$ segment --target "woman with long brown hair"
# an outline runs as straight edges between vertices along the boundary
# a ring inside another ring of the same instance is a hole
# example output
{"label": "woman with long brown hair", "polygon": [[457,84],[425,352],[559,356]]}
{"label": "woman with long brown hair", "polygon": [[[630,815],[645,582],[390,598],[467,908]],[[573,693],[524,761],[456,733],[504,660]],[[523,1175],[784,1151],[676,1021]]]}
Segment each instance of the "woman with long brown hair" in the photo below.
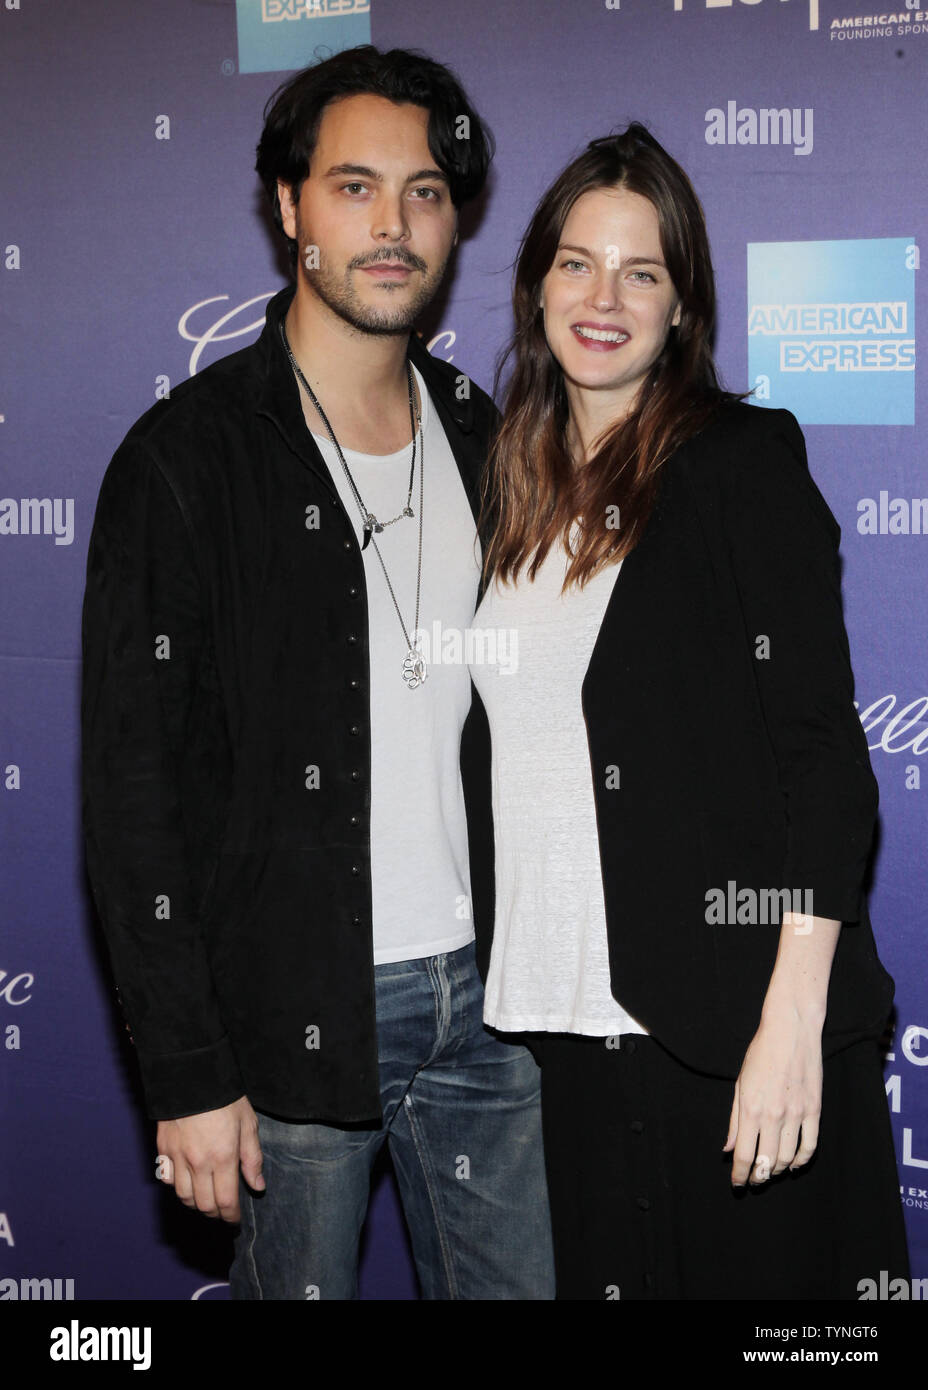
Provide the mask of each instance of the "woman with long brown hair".
{"label": "woman with long brown hair", "polygon": [[546,1160],[560,1298],[857,1298],[860,1280],[909,1272],[879,1047],[894,988],[875,951],[863,883],[879,797],[856,707],[838,578],[838,526],[808,470],[802,433],[789,410],[760,408],[721,388],[710,351],[716,300],[704,215],[686,174],[638,123],[590,144],[544,194],[523,239],[515,273],[513,360],[500,431],[485,476],[486,559],[475,628],[506,633],[510,669],[471,662],[492,733],[496,900],[484,1019],[499,1032],[525,1035],[541,1067]]}

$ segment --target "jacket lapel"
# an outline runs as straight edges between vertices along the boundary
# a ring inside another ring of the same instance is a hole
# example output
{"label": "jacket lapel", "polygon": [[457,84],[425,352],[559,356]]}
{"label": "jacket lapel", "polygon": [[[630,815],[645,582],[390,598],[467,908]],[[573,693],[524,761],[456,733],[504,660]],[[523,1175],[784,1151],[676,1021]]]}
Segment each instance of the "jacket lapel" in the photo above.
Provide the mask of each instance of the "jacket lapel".
{"label": "jacket lapel", "polygon": [[661,571],[657,561],[663,529],[663,507],[667,480],[665,476],[643,534],[633,550],[623,561],[608,601],[581,687],[581,703],[586,712],[590,687],[614,689],[614,675],[622,653],[639,650],[646,637],[651,618],[648,596],[653,596],[660,581]]}
{"label": "jacket lapel", "polygon": [[280,324],[287,312],[295,294],[295,285],[287,286],[271,299],[267,307],[265,326],[256,344],[263,379],[255,409],[256,413],[269,418],[275,425],[291,449],[320,480],[333,497],[338,497],[330,474],[306,424],[297,384],[280,333]]}
{"label": "jacket lapel", "polygon": [[433,357],[419,338],[412,333],[409,345],[409,357],[423,377],[449,442],[476,525],[479,519],[480,503],[480,478],[488,441],[476,437],[474,407],[471,398],[458,399],[456,387],[458,373],[446,363]]}

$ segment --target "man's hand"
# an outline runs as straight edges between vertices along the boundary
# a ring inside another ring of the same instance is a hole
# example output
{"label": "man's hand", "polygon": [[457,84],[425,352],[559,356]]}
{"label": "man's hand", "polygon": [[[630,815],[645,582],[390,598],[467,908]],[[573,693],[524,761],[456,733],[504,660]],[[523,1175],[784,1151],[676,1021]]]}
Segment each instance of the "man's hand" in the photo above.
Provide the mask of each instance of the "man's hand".
{"label": "man's hand", "polygon": [[232,1222],[240,1221],[238,1166],[247,1184],[256,1191],[263,1191],[262,1160],[256,1115],[247,1098],[243,1096],[225,1107],[178,1119],[159,1121],[155,1140],[158,1148],[157,1175],[162,1181],[173,1184],[177,1195],[184,1204],[209,1216]]}

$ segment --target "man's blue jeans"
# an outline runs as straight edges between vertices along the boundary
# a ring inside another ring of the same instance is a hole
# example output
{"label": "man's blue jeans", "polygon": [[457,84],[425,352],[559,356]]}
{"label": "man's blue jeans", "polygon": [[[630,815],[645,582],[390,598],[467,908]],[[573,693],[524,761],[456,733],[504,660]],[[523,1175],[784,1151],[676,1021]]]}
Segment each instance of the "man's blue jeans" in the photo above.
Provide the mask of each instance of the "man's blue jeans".
{"label": "man's blue jeans", "polygon": [[330,1124],[286,1122],[258,1112],[266,1192],[254,1196],[240,1178],[241,1220],[230,1278],[232,1299],[358,1299],[358,1242],[368,1207],[372,1166],[385,1139],[389,1143],[424,1299],[554,1299],[553,1260],[541,1131],[539,1070],[526,1048],[502,1042],[482,1025],[483,992],[472,944],[450,953],[374,967],[383,1126],[378,1129],[341,1128]]}

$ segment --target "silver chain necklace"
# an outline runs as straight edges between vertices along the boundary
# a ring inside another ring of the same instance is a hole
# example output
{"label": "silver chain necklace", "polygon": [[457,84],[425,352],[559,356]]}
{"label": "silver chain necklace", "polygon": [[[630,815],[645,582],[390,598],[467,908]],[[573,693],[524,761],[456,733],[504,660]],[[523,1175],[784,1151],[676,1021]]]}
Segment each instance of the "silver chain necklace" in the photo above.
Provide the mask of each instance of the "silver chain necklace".
{"label": "silver chain necklace", "polygon": [[[403,664],[403,678],[409,689],[415,689],[422,685],[428,674],[427,664],[416,644],[411,640],[401,613],[383,558],[373,537],[374,532],[381,533],[384,528],[405,517],[414,515],[410,504],[414,479],[417,439],[420,435],[420,419],[414,403],[413,377],[408,357],[406,364],[412,438],[412,458],[407,503],[400,514],[389,521],[381,522],[366,508],[329,421],[297,362],[290,347],[283,320],[280,320],[280,331],[283,343],[292,367],[323,421],[331,441],[336,451],[361,514],[364,538],[361,551],[371,542],[377,555],[406,641],[407,651]],[[420,439],[420,500],[416,599],[414,630],[418,638],[422,558],[424,467],[424,439]]]}

